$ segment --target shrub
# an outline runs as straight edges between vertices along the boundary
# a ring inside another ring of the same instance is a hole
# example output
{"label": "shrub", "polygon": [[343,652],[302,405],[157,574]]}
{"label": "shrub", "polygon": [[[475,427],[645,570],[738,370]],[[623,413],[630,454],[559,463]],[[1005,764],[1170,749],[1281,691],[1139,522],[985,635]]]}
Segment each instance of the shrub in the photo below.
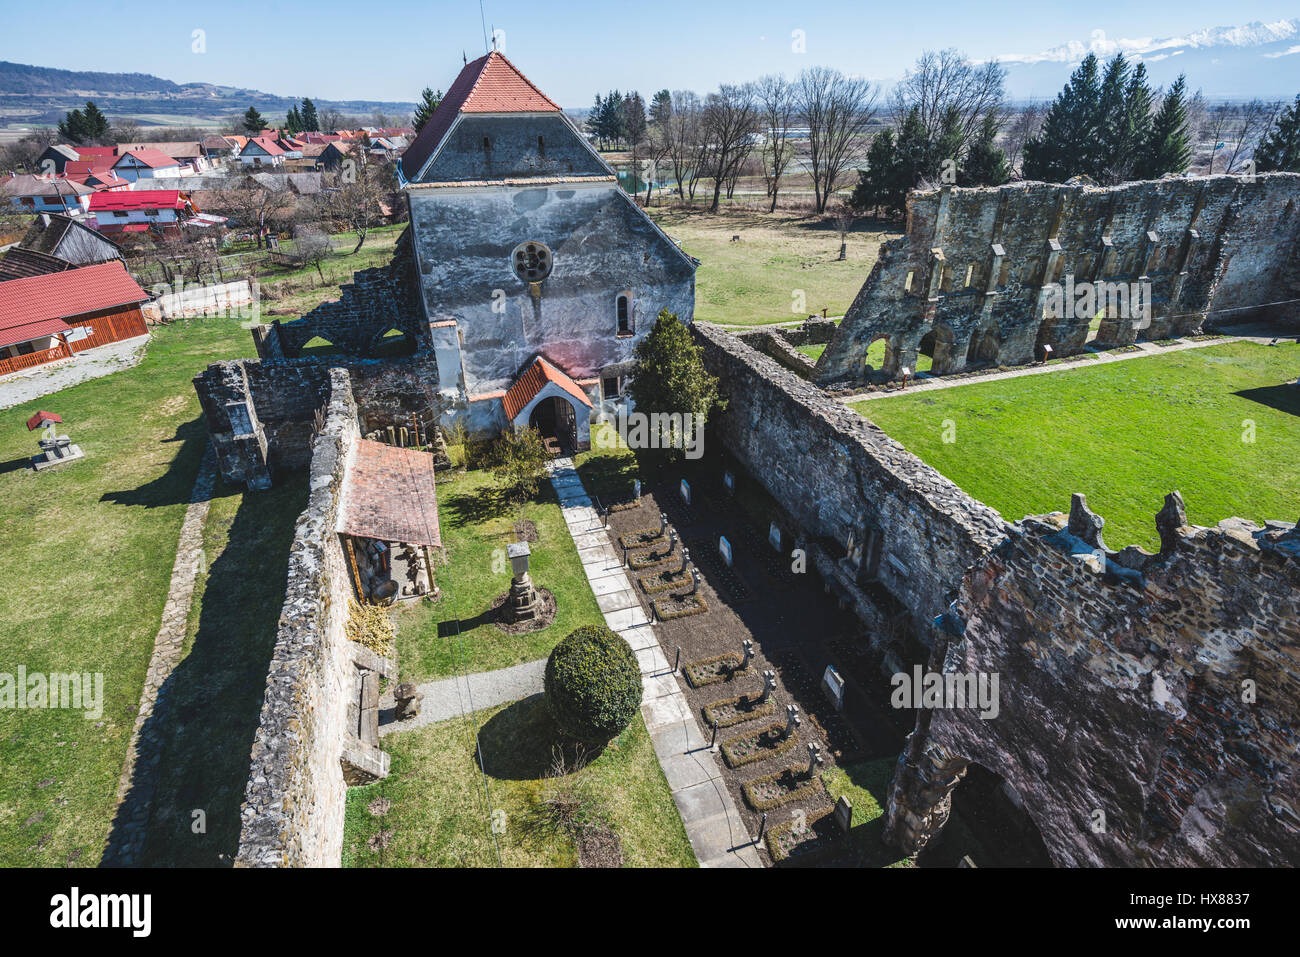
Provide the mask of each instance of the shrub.
{"label": "shrub", "polygon": [[570,737],[590,745],[601,746],[621,733],[634,718],[642,700],[641,674],[637,659],[626,641],[608,628],[601,626],[584,626],[573,631],[554,648],[547,662],[544,684],[548,706],[560,730]]}

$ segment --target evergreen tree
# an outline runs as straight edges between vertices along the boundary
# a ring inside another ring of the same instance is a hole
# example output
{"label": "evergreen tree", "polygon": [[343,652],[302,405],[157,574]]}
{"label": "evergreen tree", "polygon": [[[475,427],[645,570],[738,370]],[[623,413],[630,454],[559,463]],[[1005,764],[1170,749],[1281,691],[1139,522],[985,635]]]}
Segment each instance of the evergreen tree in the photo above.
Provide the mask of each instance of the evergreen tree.
{"label": "evergreen tree", "polygon": [[620,118],[621,127],[631,147],[644,141],[647,127],[645,104],[639,93],[633,91],[623,99]]}
{"label": "evergreen tree", "polygon": [[286,116],[285,128],[288,133],[295,134],[303,131],[301,114],[296,103],[288,112]]}
{"label": "evergreen tree", "polygon": [[1094,144],[1099,136],[1098,121],[1101,92],[1098,60],[1094,54],[1089,54],[1072,74],[1068,83],[1049,108],[1039,135],[1025,143],[1023,169],[1025,178],[1061,182],[1086,170],[1087,158],[1095,153]]}
{"label": "evergreen tree", "polygon": [[84,111],[75,109],[66,114],[63,120],[57,125],[60,136],[74,145],[89,145],[103,141],[109,136],[110,125],[106,117],[99,109],[93,101],[87,101]]}
{"label": "evergreen tree", "polygon": [[250,136],[258,136],[266,126],[265,118],[254,107],[250,106],[243,116],[243,126]]}
{"label": "evergreen tree", "polygon": [[1254,157],[1255,168],[1257,172],[1300,172],[1300,95],[1297,96],[1293,104],[1283,110],[1275,126],[1257,148]]}
{"label": "evergreen tree", "polygon": [[1125,120],[1124,103],[1125,92],[1130,78],[1130,67],[1123,54],[1118,54],[1106,64],[1100,86],[1095,122],[1097,135],[1090,145],[1083,166],[1077,171],[1084,173],[1100,183],[1112,181],[1114,161],[1117,155]]}
{"label": "evergreen tree", "polygon": [[436,111],[442,98],[442,91],[435,92],[429,88],[425,88],[421,94],[421,99],[417,104],[413,116],[413,127],[417,133],[423,128]]}
{"label": "evergreen tree", "polygon": [[1146,149],[1139,170],[1141,177],[1147,179],[1156,179],[1168,173],[1184,173],[1190,164],[1191,152],[1188,130],[1188,120],[1185,97],[1185,79],[1181,74],[1163,98],[1160,108],[1153,120]]}
{"label": "evergreen tree", "polygon": [[1152,122],[1152,106],[1154,95],[1147,81],[1146,65],[1140,62],[1134,70],[1125,89],[1121,121],[1115,128],[1116,141],[1111,166],[1114,182],[1136,178],[1145,146],[1149,138]]}
{"label": "evergreen tree", "polygon": [[300,116],[300,132],[315,132],[319,131],[319,121],[317,109],[310,98],[304,98],[302,102]]}
{"label": "evergreen tree", "polygon": [[662,125],[672,116],[672,99],[669,90],[663,89],[654,94],[649,111],[649,121],[653,124]]}
{"label": "evergreen tree", "polygon": [[603,144],[602,124],[604,115],[604,103],[598,91],[595,95],[594,104],[586,119],[587,131]]}
{"label": "evergreen tree", "polygon": [[979,133],[971,145],[965,162],[959,170],[958,181],[962,186],[996,186],[1010,181],[1010,169],[1004,152],[996,143],[999,127],[997,116],[991,111],[986,113]]}
{"label": "evergreen tree", "polygon": [[867,154],[866,168],[858,171],[859,179],[849,201],[855,210],[862,214],[881,208],[890,214],[900,211],[893,205],[894,195],[891,189],[891,184],[898,174],[898,155],[892,130],[887,128],[875,135]]}
{"label": "evergreen tree", "polygon": [[[665,309],[660,312],[652,329],[636,348],[637,369],[627,389],[638,410],[652,416],[657,413],[682,416],[689,414],[708,416],[711,411],[725,408],[725,401],[719,397],[719,378],[708,373],[702,358],[702,348],[677,316]],[[670,459],[681,458],[684,437],[670,434],[660,437],[659,449],[668,448]]]}

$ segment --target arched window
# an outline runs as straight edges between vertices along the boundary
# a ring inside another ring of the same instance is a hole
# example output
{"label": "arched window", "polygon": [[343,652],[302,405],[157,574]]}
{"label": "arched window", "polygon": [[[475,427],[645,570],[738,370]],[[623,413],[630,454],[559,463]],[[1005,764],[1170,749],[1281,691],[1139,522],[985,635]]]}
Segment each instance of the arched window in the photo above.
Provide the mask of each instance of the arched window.
{"label": "arched window", "polygon": [[616,303],[617,329],[618,335],[631,335],[633,331],[631,297],[629,293],[621,293],[617,296]]}
{"label": "arched window", "polygon": [[540,157],[545,158],[545,144],[543,136],[539,135],[537,139],[538,152]]}

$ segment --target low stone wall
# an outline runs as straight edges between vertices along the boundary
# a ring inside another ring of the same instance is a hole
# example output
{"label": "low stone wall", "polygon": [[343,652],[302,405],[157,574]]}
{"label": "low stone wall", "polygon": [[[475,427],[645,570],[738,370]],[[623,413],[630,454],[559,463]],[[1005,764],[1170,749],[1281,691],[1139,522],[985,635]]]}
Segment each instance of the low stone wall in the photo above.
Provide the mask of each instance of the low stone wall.
{"label": "low stone wall", "polygon": [[1113,553],[1104,546],[1101,521],[1077,495],[1070,513],[1027,518],[1016,525],[1007,541],[975,564],[963,582],[946,645],[936,650],[931,666],[947,675],[998,675],[998,714],[985,720],[972,706],[922,710],[889,791],[887,837],[912,853],[944,826],[951,792],[972,762],[1002,776],[1017,793],[1055,863],[1064,866],[1294,866],[1300,859],[1300,773],[1295,715],[1300,712],[1300,528],[1281,521],[1262,528],[1236,518],[1209,528],[1188,527],[1181,498],[1173,493],[1156,520],[1163,546],[1156,556],[1132,547]]}
{"label": "low stone wall", "polygon": [[[970,496],[905,449],[876,426],[718,326],[697,321],[693,327],[709,372],[720,377],[729,402],[727,409],[711,418],[705,441],[720,440],[801,526],[803,535],[820,542],[847,600],[869,601],[868,592],[886,588],[922,625],[946,610],[967,568],[1004,538],[1008,526],[995,511]],[[873,632],[873,642],[885,638]]]}
{"label": "low stone wall", "polygon": [[179,290],[161,295],[152,302],[141,307],[148,322],[153,323],[197,316],[218,317],[235,317],[253,319],[258,315],[257,281],[242,280],[234,282],[204,286],[183,286]]}
{"label": "low stone wall", "polygon": [[357,410],[345,370],[331,370],[328,406],[323,428],[313,443],[309,502],[298,521],[290,553],[285,598],[269,670],[259,724],[252,747],[250,773],[245,793],[236,866],[338,866],[341,856],[346,787],[344,760],[371,764],[376,774],[386,773],[386,763],[371,749],[357,747],[355,723],[359,696],[358,660],[369,670],[387,671],[387,665],[347,639],[345,628],[352,588],[341,543],[336,530],[349,450],[358,437]]}

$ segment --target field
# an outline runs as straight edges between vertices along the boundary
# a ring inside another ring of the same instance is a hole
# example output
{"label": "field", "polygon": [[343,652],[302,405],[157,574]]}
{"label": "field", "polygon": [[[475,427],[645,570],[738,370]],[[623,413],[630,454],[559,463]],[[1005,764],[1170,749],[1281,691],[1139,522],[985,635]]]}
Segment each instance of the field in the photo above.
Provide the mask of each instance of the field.
{"label": "field", "polygon": [[1263,345],[1237,342],[1093,367],[961,386],[929,393],[891,397],[856,404],[855,408],[947,477],[1012,521],[1027,515],[1068,510],[1071,492],[1085,492],[1090,508],[1106,520],[1105,543],[1114,550],[1130,544],[1158,549],[1154,518],[1168,491],[1182,492],[1192,524],[1213,525],[1226,517],[1295,521],[1300,494],[1300,390],[1291,384],[1300,370],[1300,344]]}
{"label": "field", "polygon": [[697,209],[650,207],[649,214],[689,254],[702,261],[697,271],[695,318],[727,325],[744,326],[804,319],[825,309],[830,317],[842,315],[860,289],[874,263],[880,242],[893,236],[872,221],[859,221],[848,236],[848,259],[839,262],[839,233],[832,220],[783,212],[771,213],[724,208],[716,215]]}

